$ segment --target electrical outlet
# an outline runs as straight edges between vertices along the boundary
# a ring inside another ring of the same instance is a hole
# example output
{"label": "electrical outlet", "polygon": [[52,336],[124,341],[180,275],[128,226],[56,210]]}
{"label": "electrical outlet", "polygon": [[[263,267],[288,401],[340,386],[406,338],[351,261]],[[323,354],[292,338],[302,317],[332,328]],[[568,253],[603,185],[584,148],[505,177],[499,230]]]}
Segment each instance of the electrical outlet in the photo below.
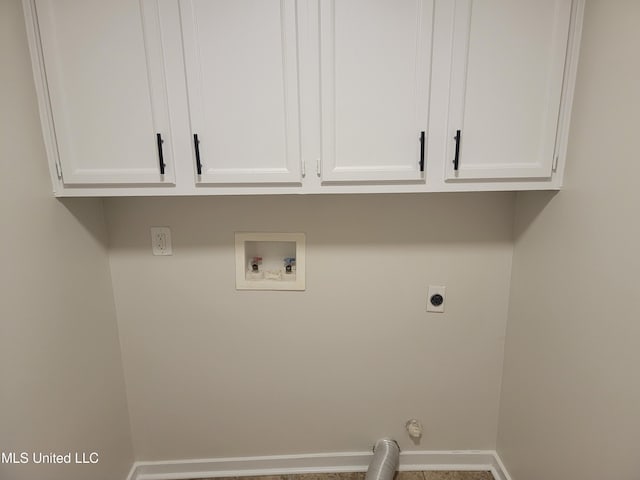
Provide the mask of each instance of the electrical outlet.
{"label": "electrical outlet", "polygon": [[151,227],[151,235],[152,251],[154,256],[167,256],[172,254],[171,232],[169,227]]}
{"label": "electrical outlet", "polygon": [[427,303],[427,312],[443,313],[445,304],[445,286],[429,286],[428,290]]}

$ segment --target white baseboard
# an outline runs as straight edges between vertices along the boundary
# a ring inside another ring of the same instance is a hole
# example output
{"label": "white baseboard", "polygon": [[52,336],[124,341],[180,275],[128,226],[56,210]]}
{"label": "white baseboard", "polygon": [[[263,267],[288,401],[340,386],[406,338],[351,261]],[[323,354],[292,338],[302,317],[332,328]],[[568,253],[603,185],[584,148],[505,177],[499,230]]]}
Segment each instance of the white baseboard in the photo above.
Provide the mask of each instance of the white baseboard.
{"label": "white baseboard", "polygon": [[128,476],[127,474],[126,480],[135,480],[136,478],[136,474],[138,463],[139,462],[135,462],[132,466],[130,470]]}
{"label": "white baseboard", "polygon": [[508,472],[498,453],[494,451],[494,454],[499,470],[501,472],[503,480],[512,480],[512,478]]}
{"label": "white baseboard", "polygon": [[[204,478],[294,474],[315,473],[360,472],[366,471],[372,457],[372,452],[339,452],[335,453],[250,457],[220,458],[147,462],[143,461],[134,463],[127,480],[178,480]],[[459,471],[486,470],[491,471],[496,480],[512,480],[495,451],[473,451],[411,451],[401,452],[399,471],[423,471],[436,470]]]}

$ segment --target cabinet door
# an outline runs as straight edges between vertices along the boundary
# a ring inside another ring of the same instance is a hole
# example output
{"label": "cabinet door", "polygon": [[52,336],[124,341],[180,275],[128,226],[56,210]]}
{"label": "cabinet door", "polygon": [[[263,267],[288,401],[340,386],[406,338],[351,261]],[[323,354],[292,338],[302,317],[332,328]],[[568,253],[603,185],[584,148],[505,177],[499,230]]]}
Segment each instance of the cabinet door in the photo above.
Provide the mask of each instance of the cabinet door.
{"label": "cabinet door", "polygon": [[[173,183],[173,158],[157,7],[154,0],[35,0],[42,50],[58,153],[65,185]],[[165,167],[160,166],[160,149]]]}
{"label": "cabinet door", "polygon": [[197,181],[203,183],[244,183],[301,182],[296,21],[296,2],[292,0],[180,0],[180,6],[188,90],[190,120],[194,143],[194,155],[199,158]]}
{"label": "cabinet door", "polygon": [[419,181],[423,179],[421,164],[421,132],[427,132],[432,33],[433,27],[433,0],[320,0],[321,100],[321,121],[322,181]]}
{"label": "cabinet door", "polygon": [[448,131],[449,135],[445,174],[446,180],[525,178],[543,178],[551,176],[555,155],[556,138],[571,11],[571,0],[456,0],[452,78]]}

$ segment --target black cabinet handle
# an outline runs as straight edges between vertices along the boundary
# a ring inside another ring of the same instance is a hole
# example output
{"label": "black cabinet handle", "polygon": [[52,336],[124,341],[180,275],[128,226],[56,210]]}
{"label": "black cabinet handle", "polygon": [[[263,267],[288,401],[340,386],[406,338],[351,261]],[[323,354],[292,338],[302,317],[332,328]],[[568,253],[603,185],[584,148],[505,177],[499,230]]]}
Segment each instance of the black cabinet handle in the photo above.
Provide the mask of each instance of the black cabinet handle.
{"label": "black cabinet handle", "polygon": [[425,151],[425,133],[423,130],[420,134],[420,164],[419,162],[420,168],[420,172],[424,172],[424,163],[425,157],[424,159]]}
{"label": "black cabinet handle", "polygon": [[202,174],[202,166],[200,158],[199,143],[198,134],[193,134],[194,144],[196,162],[197,170],[197,174],[200,175]]}
{"label": "black cabinet handle", "polygon": [[460,142],[461,138],[461,130],[457,130],[454,138],[456,142],[455,152],[455,156],[453,161],[454,167],[454,171],[458,171],[459,165]]}
{"label": "black cabinet handle", "polygon": [[160,172],[161,176],[165,174],[165,166],[166,166],[163,159],[163,149],[162,147],[163,141],[160,133],[157,133],[156,136],[158,153]]}

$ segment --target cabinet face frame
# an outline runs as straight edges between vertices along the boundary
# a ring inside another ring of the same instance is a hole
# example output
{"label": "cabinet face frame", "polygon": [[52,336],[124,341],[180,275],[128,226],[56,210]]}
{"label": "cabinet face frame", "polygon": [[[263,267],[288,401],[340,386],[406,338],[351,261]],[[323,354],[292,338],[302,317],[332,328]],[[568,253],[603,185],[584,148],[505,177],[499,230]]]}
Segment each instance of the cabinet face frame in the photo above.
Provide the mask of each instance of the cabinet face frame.
{"label": "cabinet face frame", "polygon": [[[57,55],[51,0],[23,0],[23,4],[42,127],[55,192],[68,188],[78,188],[144,185],[148,187],[170,187],[175,184],[173,143],[168,104],[162,43],[159,21],[157,0],[139,0],[136,4],[140,10],[140,31],[143,41],[146,95],[148,96],[149,108],[144,114],[149,119],[148,132],[144,139],[146,149],[151,156],[143,161],[150,166],[134,165],[114,168],[89,166],[85,167],[72,146],[75,134],[69,131],[64,88],[61,81]],[[160,170],[157,134],[161,134],[164,175]],[[118,140],[105,135],[104,142],[115,142]],[[48,39],[47,45],[42,41],[43,31]],[[95,145],[95,150],[100,150],[100,145]],[[128,113],[122,112],[123,117]]]}
{"label": "cabinet face frame", "polygon": [[[415,54],[412,84],[413,108],[411,126],[407,128],[407,149],[414,152],[399,159],[393,155],[387,157],[384,165],[379,162],[370,162],[364,154],[358,158],[353,154],[342,155],[338,151],[337,98],[341,86],[337,85],[336,56],[336,0],[318,0],[318,11],[320,63],[321,169],[321,178],[323,182],[409,182],[425,184],[426,143],[430,140],[428,126],[434,15],[434,0],[415,0]],[[420,132],[425,132],[423,161],[420,169]],[[384,92],[390,96],[407,94],[399,89]],[[373,144],[381,133],[372,131],[370,139]],[[358,122],[366,125],[370,119],[362,115]],[[353,36],[357,37],[357,29],[354,28]],[[372,101],[383,101],[377,98]]]}
{"label": "cabinet face frame", "polygon": [[[216,184],[257,184],[300,183],[302,179],[301,158],[300,125],[297,11],[298,0],[282,0],[278,2],[280,10],[280,54],[283,100],[282,107],[284,131],[279,132],[283,139],[284,148],[283,157],[271,154],[267,160],[274,164],[267,166],[250,165],[251,158],[242,158],[238,165],[228,166],[234,163],[234,158],[221,159],[226,165],[217,165],[216,152],[212,152],[218,133],[210,128],[211,117],[220,114],[205,107],[206,90],[217,87],[206,82],[203,60],[205,47],[200,40],[200,25],[195,0],[179,0],[185,69],[187,81],[189,115],[192,135],[198,135],[198,155],[201,167],[201,174],[197,173],[195,137],[192,139],[194,164],[194,178],[197,185]],[[249,143],[253,141],[256,132],[246,130],[243,134],[243,141]],[[237,155],[241,155],[242,145],[237,145]],[[225,75],[224,71],[220,69],[219,75]]]}
{"label": "cabinet face frame", "polygon": [[[465,158],[473,156],[474,152],[465,149],[465,121],[469,74],[467,70],[470,52],[471,27],[473,16],[473,5],[476,0],[455,0],[455,13],[453,39],[452,66],[450,85],[449,114],[444,178],[446,182],[467,181],[486,181],[550,179],[559,160],[558,148],[559,120],[566,90],[565,68],[567,62],[572,60],[568,48],[572,26],[576,20],[576,4],[584,3],[580,0],[556,0],[552,31],[550,54],[548,59],[549,73],[546,79],[543,121],[540,138],[537,144],[537,152],[522,151],[522,155],[533,156],[533,160],[529,162],[496,158],[494,162],[487,158],[480,162],[465,162]],[[456,154],[456,131],[461,130],[461,137],[459,141],[459,162],[457,171],[454,166]],[[505,131],[504,142],[510,141]],[[488,122],[492,121],[489,111],[488,113]]]}
{"label": "cabinet face frame", "polygon": [[34,76],[35,89],[38,103],[40,121],[43,134],[43,138],[54,194],[58,195],[65,189],[62,182],[61,169],[57,147],[54,124],[48,96],[48,89],[41,46],[41,42],[34,0],[23,0],[22,4],[25,17],[26,34],[30,52],[31,63]]}

